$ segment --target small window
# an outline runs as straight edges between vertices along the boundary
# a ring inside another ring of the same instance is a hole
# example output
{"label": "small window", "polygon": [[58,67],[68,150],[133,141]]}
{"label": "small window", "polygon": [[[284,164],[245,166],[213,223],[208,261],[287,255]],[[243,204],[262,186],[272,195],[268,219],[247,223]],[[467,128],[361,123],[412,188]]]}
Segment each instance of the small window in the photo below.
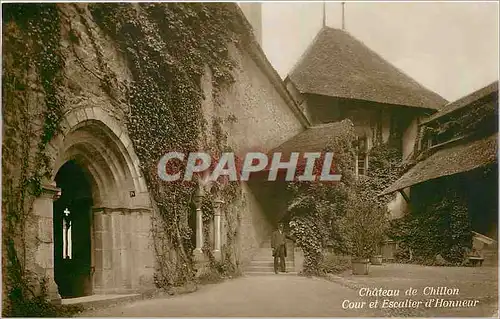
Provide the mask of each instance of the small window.
{"label": "small window", "polygon": [[63,218],[63,259],[71,259],[72,257],[72,241],[71,216],[70,212],[67,207],[63,213],[64,213]]}

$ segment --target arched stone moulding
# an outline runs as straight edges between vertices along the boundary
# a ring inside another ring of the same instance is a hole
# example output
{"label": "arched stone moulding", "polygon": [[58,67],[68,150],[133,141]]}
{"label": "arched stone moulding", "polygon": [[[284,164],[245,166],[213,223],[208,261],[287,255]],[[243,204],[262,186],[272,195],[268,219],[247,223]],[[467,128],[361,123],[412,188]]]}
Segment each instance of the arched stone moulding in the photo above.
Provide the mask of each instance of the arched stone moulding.
{"label": "arched stone moulding", "polygon": [[[93,191],[93,200],[91,236],[92,258],[91,256],[93,293],[116,293],[138,291],[153,285],[154,258],[151,247],[151,227],[152,207],[146,184],[139,167],[139,161],[127,132],[118,123],[115,119],[99,107],[86,107],[72,110],[66,114],[61,122],[61,133],[54,137],[47,147],[48,154],[53,161],[52,177],[50,183],[51,187],[55,186],[54,180],[61,167],[69,160],[75,161],[86,173],[89,178]],[[47,233],[52,240],[45,244],[51,247],[38,246],[35,252],[39,257],[35,267],[44,268],[49,281],[51,299],[57,299],[57,287],[54,283],[53,236],[52,221],[54,196],[42,196],[36,200],[40,202],[35,207],[35,215],[48,219],[39,233]],[[43,249],[43,255],[37,252]],[[43,207],[43,211],[36,208]]]}
{"label": "arched stone moulding", "polygon": [[[55,163],[52,173],[52,177],[54,178],[61,166],[68,160],[67,155],[63,153],[72,146],[67,139],[73,135],[72,133],[89,126],[93,126],[107,137],[107,141],[115,148],[115,154],[104,156],[110,160],[113,155],[122,161],[121,173],[127,173],[131,179],[133,184],[133,189],[128,190],[135,192],[137,200],[132,205],[139,207],[151,207],[146,184],[139,167],[140,162],[135,152],[131,141],[126,131],[119,125],[117,121],[113,118],[101,108],[97,107],[86,107],[73,110],[67,113],[61,122],[61,128],[62,132],[50,142],[48,147],[50,156],[54,159]],[[90,137],[87,141],[79,140],[86,145],[91,144],[91,141],[99,141],[99,139]],[[79,141],[74,141],[75,145]],[[115,166],[114,162],[110,162]]]}

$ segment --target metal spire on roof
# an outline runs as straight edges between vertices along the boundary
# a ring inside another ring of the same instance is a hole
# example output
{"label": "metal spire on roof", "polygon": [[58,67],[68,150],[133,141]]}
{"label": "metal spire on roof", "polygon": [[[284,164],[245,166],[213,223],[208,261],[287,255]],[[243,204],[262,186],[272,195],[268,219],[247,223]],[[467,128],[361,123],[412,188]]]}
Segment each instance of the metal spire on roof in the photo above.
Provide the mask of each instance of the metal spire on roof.
{"label": "metal spire on roof", "polygon": [[345,2],[342,2],[342,30],[345,30]]}
{"label": "metal spire on roof", "polygon": [[323,3],[323,22],[322,27],[325,27],[326,25],[326,4],[324,0]]}

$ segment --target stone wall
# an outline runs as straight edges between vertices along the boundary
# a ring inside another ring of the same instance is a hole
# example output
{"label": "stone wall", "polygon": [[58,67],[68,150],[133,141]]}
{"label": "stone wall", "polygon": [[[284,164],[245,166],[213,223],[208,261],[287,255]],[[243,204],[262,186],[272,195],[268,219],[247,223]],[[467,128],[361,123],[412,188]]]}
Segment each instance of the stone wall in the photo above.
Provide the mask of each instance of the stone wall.
{"label": "stone wall", "polygon": [[[308,94],[303,95],[307,102],[302,104],[306,113],[314,124],[337,122],[345,119],[349,119],[353,122],[357,136],[366,136],[368,140],[368,148],[372,147],[373,141],[377,136],[380,133],[384,142],[388,141],[391,131],[391,120],[395,114],[394,110],[386,105],[380,103],[342,98],[336,98],[320,96]],[[294,91],[293,86],[289,84],[289,90]]]}
{"label": "stone wall", "polygon": [[93,247],[94,253],[93,266],[95,270],[93,277],[93,292],[97,294],[130,292],[143,290],[153,286],[154,261],[153,248],[151,244],[151,210],[125,210],[94,209],[93,227],[94,237]]}
{"label": "stone wall", "polygon": [[[403,160],[408,160],[413,156],[418,136],[419,124],[422,119],[423,118],[419,116],[415,116],[410,122],[404,131],[402,137],[402,154]],[[404,216],[408,212],[409,208],[408,204],[402,195],[398,191],[395,195],[394,200],[389,203],[389,210],[391,214],[390,217],[393,218],[399,218]],[[410,196],[410,187],[403,190],[409,198]]]}
{"label": "stone wall", "polygon": [[261,245],[264,242],[270,238],[273,228],[259,203],[246,184],[243,184],[244,202],[241,224],[241,231],[239,235],[238,242],[240,257],[240,262],[243,269],[250,263],[252,257]]}
{"label": "stone wall", "polygon": [[[155,263],[151,221],[156,215],[135,151],[125,124],[129,108],[127,104],[123,84],[132,81],[131,73],[123,56],[93,21],[86,4],[59,5],[64,17],[61,28],[61,52],[66,61],[62,69],[63,78],[59,94],[64,102],[60,133],[53,138],[47,147],[52,173],[52,180],[46,181],[46,193],[35,202],[27,233],[28,266],[41,276],[48,276],[50,297],[57,300],[57,287],[54,281],[54,264],[53,203],[59,191],[53,181],[61,166],[69,160],[75,161],[87,174],[91,184],[94,203],[92,210],[91,244],[92,248],[92,293],[119,293],[152,289]],[[228,144],[241,155],[250,150],[267,151],[302,131],[304,127],[290,103],[279,88],[283,84],[268,74],[276,71],[256,60],[255,53],[245,52],[230,46],[230,52],[237,65],[234,72],[235,83],[214,97],[210,72],[208,70],[202,84],[205,94],[203,105],[204,115],[208,122],[208,139],[215,139],[211,133],[213,120],[218,118],[228,136]],[[241,231],[237,240],[239,255],[242,264],[248,263],[253,253],[270,233],[270,226],[259,204],[249,189],[243,184],[244,196],[242,207]],[[114,85],[106,87],[102,70],[103,62],[116,77]],[[41,86],[34,81],[30,98],[40,99]]]}
{"label": "stone wall", "polygon": [[285,78],[284,82],[288,91],[291,95],[297,105],[299,105],[301,111],[312,124],[313,122],[312,116],[310,112],[310,107],[308,106],[308,102],[304,95],[301,94],[296,87],[293,82],[288,79],[290,78]]}
{"label": "stone wall", "polygon": [[[61,52],[65,59],[65,64],[62,69],[63,79],[59,94],[64,102],[60,133],[47,145],[47,152],[51,160],[53,179],[62,165],[69,160],[74,160],[86,171],[93,187],[94,203],[105,210],[111,209],[112,213],[93,212],[94,226],[89,230],[92,240],[92,271],[93,293],[121,292],[153,288],[153,262],[151,255],[148,217],[151,213],[149,195],[138,166],[139,162],[135,154],[124,123],[128,107],[123,101],[122,92],[118,91],[113,97],[103,89],[96,50],[89,34],[97,41],[98,49],[106,59],[106,63],[121,81],[130,80],[130,74],[123,59],[110,42],[102,36],[99,30],[91,20],[89,14],[79,15],[74,5],[61,5],[60,9],[68,18],[61,25]],[[60,191],[50,179],[44,186],[42,195],[35,200],[26,233],[27,267],[40,277],[45,276],[48,280],[50,299],[58,299],[58,290],[54,280],[54,262],[53,203]],[[42,89],[38,82],[32,81],[27,96],[36,99]],[[70,39],[70,31],[78,35],[78,44]],[[129,209],[140,209],[143,213],[137,215]],[[84,10],[85,6],[77,5]]]}
{"label": "stone wall", "polygon": [[402,146],[403,160],[407,160],[414,152],[415,148],[416,141],[417,142],[419,126],[418,123],[419,123],[421,119],[419,117],[415,117],[410,123],[410,124],[406,129],[403,134],[402,141]]}
{"label": "stone wall", "polygon": [[203,79],[202,84],[205,94],[203,105],[205,116],[209,125],[209,131],[213,119],[218,118],[222,123],[224,129],[228,136],[228,144],[241,156],[250,151],[258,151],[265,152],[277,146],[306,129],[292,110],[292,106],[281,96],[271,79],[264,73],[264,66],[258,65],[248,52],[244,52],[232,46],[230,49],[231,55],[237,64],[234,74],[235,82],[228,90],[223,90],[218,98],[213,97],[212,77],[208,69]]}
{"label": "stone wall", "polygon": [[[48,145],[48,153],[52,161],[53,179],[61,166],[69,160],[73,160],[86,172],[93,187],[92,191],[94,199],[93,224],[91,230],[92,252],[91,261],[93,293],[118,293],[148,289],[153,287],[154,262],[152,255],[149,217],[152,213],[149,195],[139,167],[139,161],[135,153],[125,125],[125,116],[129,108],[123,101],[123,92],[118,90],[112,95],[103,89],[96,50],[100,51],[105,58],[106,63],[117,76],[119,81],[131,80],[130,73],[123,58],[108,39],[105,39],[88,14],[79,15],[75,6],[65,5],[59,7],[68,18],[62,25],[61,50],[66,62],[62,70],[63,78],[60,95],[65,102],[63,106],[64,117],[61,123],[62,132],[55,137]],[[42,216],[38,232],[46,239],[43,243],[33,241],[26,244],[34,250],[36,256],[34,263],[29,263],[38,273],[53,278],[54,265],[53,254],[52,203],[54,198],[43,197],[37,200],[33,208],[33,216]],[[70,40],[70,30],[79,36],[78,44]],[[57,294],[52,283],[50,291],[52,297]],[[85,11],[85,6],[77,5]]]}
{"label": "stone wall", "polygon": [[[237,154],[241,158],[249,151],[267,152],[304,130],[305,128],[290,105],[276,89],[276,85],[266,74],[264,69],[269,66],[261,65],[248,53],[231,46],[231,55],[238,65],[234,73],[236,82],[228,89],[221,92],[218,97],[214,97],[210,71],[207,69],[202,81],[202,86],[205,93],[205,98],[202,104],[205,118],[208,124],[207,132],[213,130],[212,124],[214,119],[218,119],[228,138],[227,143]],[[244,268],[250,261],[254,253],[269,236],[273,229],[268,217],[248,186],[243,182],[243,200],[239,209],[242,216],[237,248],[241,264]],[[209,139],[215,137],[209,135]]]}

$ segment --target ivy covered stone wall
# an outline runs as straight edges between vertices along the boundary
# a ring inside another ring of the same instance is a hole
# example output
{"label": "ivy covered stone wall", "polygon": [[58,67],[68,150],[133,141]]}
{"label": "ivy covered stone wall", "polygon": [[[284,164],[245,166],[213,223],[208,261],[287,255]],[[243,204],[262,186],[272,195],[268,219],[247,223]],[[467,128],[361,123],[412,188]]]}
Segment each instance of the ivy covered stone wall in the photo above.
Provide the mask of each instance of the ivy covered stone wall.
{"label": "ivy covered stone wall", "polygon": [[[191,252],[193,231],[188,224],[193,211],[191,204],[195,183],[162,183],[157,177],[157,162],[168,151],[211,151],[215,154],[235,149],[240,153],[253,149],[264,150],[274,147],[303,129],[300,120],[272,77],[274,71],[263,63],[246,22],[234,4],[162,4],[12,4],[4,6],[3,87],[4,134],[3,147],[3,222],[4,294],[8,311],[26,316],[36,314],[44,300],[45,277],[50,275],[52,252],[51,215],[38,217],[36,202],[47,190],[61,164],[70,158],[76,144],[66,144],[78,139],[71,134],[77,131],[90,135],[97,142],[109,143],[109,162],[95,164],[110,174],[92,173],[95,180],[115,185],[113,192],[99,195],[119,204],[122,198],[127,199],[127,208],[152,212],[149,236],[143,243],[155,256],[155,283],[164,288],[192,281],[196,268]],[[238,273],[242,264],[265,237],[268,226],[257,202],[245,186],[227,183],[219,185],[214,193],[207,194],[204,206],[205,221],[213,220],[212,200],[217,196],[223,197],[224,258],[216,262],[210,252],[210,239],[204,247],[211,266],[219,273]],[[100,154],[86,153],[83,146],[77,150],[88,157],[87,163],[98,162]],[[127,187],[120,187],[120,179],[111,173],[122,168]],[[49,231],[45,242],[37,238],[40,229]],[[122,210],[116,213],[116,220],[122,220]],[[37,226],[44,217],[46,226]],[[130,184],[136,192],[129,196]],[[53,199],[47,197],[44,206]]]}
{"label": "ivy covered stone wall", "polygon": [[[235,65],[233,75],[234,83],[218,92],[218,88],[213,84],[214,76],[212,71],[207,68],[201,80],[205,98],[201,103],[207,131],[215,134],[204,134],[207,141],[213,145],[225,138],[221,151],[234,151],[239,158],[243,158],[248,151],[266,152],[301,132],[305,127],[284,96],[285,92],[280,90],[269,74],[275,72],[269,66],[263,65],[256,46],[251,44],[247,50],[241,50],[234,44],[229,44],[228,53]],[[243,270],[250,262],[253,254],[262,242],[269,239],[274,226],[269,223],[269,219],[261,205],[246,183],[241,183],[242,198],[235,203],[236,209],[241,216],[240,229],[238,233],[236,248],[240,257],[239,262]],[[218,131],[223,132],[223,138],[219,135]]]}

